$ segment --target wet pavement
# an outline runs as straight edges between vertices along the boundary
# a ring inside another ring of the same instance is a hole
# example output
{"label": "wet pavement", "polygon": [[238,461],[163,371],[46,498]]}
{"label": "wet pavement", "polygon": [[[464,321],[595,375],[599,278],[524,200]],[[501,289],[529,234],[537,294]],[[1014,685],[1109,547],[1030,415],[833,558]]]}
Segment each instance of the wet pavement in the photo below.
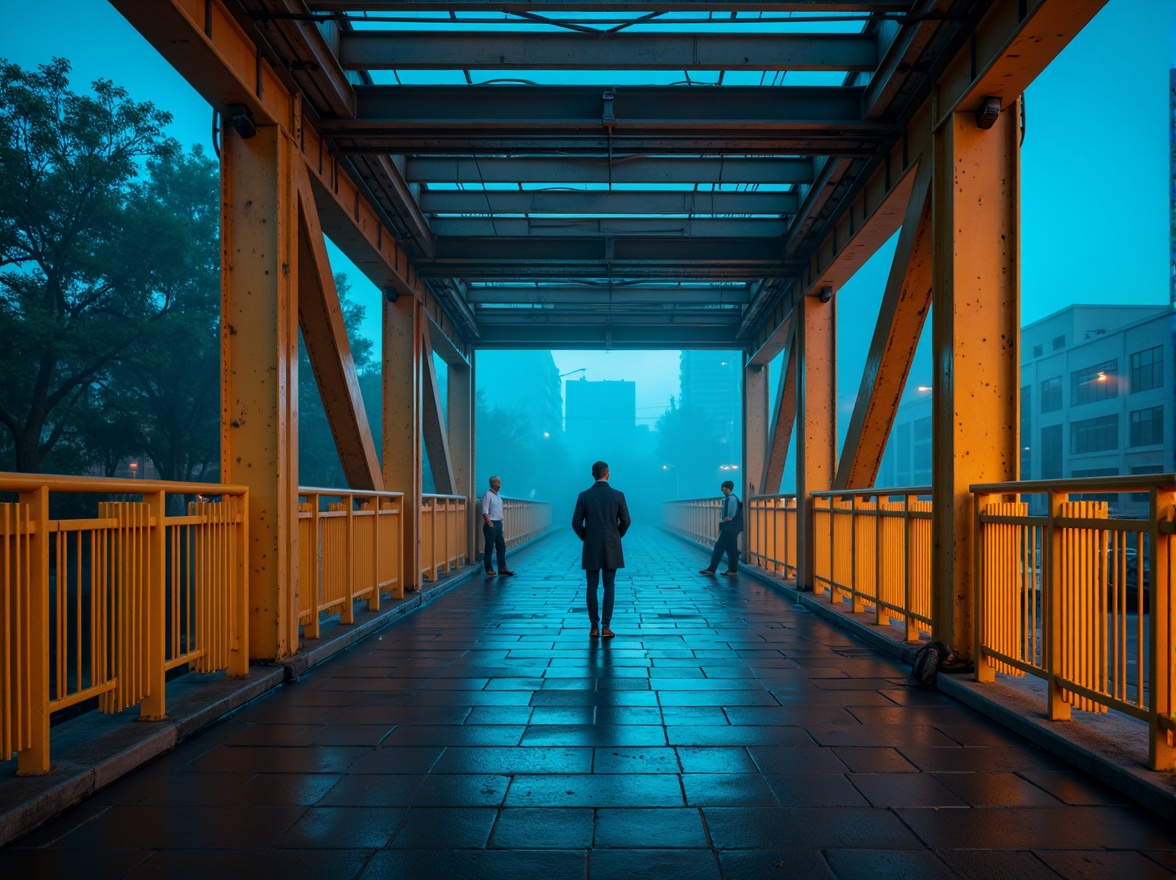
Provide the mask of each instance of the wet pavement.
{"label": "wet pavement", "polygon": [[470,580],[280,688],[0,850],[0,877],[173,878],[258,875],[292,878],[675,878],[1171,878],[1176,870],[1176,833],[1170,823],[943,694],[908,686],[907,668],[750,576],[710,578],[697,574],[708,554],[666,533],[636,528],[624,539],[628,567],[618,573],[613,640],[590,639],[577,539],[568,531],[509,555],[515,577]]}

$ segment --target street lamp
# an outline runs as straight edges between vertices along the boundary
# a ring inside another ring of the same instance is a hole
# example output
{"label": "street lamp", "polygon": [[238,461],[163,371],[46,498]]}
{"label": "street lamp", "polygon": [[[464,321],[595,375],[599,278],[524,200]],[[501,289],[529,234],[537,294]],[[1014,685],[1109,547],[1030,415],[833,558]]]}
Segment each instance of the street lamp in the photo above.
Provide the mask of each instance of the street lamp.
{"label": "street lamp", "polygon": [[669,464],[663,464],[662,467],[663,471],[672,471],[675,478],[675,500],[680,499],[680,481],[678,469],[675,465]]}
{"label": "street lamp", "polygon": [[131,471],[132,480],[138,478],[138,462],[133,460],[129,463],[129,467]]}

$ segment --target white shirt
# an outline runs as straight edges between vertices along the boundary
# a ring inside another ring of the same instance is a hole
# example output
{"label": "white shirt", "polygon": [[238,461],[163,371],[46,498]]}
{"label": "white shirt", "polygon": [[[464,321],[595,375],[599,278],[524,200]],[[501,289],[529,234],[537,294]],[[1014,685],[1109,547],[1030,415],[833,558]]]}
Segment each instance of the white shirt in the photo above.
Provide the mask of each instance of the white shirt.
{"label": "white shirt", "polygon": [[488,489],[482,497],[481,506],[482,513],[492,521],[499,521],[503,520],[503,502],[500,495]]}

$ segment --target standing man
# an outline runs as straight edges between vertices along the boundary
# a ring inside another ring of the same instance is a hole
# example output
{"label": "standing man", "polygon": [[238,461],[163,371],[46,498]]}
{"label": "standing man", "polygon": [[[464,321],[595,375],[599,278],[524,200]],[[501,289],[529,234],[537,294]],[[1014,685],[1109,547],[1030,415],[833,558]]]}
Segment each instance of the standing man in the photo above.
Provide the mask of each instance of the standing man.
{"label": "standing man", "polygon": [[[505,558],[506,548],[503,532],[503,502],[499,494],[501,479],[497,476],[491,476],[489,480],[489,489],[482,497],[480,507],[483,524],[483,532],[485,540],[484,559],[486,577],[491,578],[499,574],[508,576],[516,574],[506,568]],[[492,547],[497,556],[497,572],[492,566]]]}
{"label": "standing man", "polygon": [[700,570],[700,574],[711,576],[715,575],[719,563],[725,552],[727,556],[727,570],[723,572],[724,576],[737,577],[739,558],[738,537],[743,528],[739,498],[733,494],[734,482],[727,480],[720,485],[724,497],[721,506],[721,517],[719,527],[719,535],[714,546],[708,567]]}
{"label": "standing man", "polygon": [[[609,469],[607,463],[598,460],[592,466],[594,485],[578,495],[572,519],[572,527],[583,542],[582,567],[586,572],[587,584],[587,606],[591,624],[590,637],[612,638],[615,634],[609,627],[614,606],[616,569],[624,567],[621,539],[629,528],[631,522],[624,494],[608,485]],[[603,615],[599,612],[597,588],[602,571],[604,588]]]}

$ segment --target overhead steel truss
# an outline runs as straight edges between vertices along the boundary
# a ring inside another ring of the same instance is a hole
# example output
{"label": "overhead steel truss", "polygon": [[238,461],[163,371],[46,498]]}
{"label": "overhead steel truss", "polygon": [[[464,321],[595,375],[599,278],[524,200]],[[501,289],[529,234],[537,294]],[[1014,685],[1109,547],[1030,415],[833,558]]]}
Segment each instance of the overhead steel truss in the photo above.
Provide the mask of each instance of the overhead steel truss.
{"label": "overhead steel truss", "polygon": [[[324,143],[364,188],[413,266],[469,343],[484,347],[535,337],[533,308],[503,309],[505,291],[518,291],[520,305],[534,304],[527,283],[563,284],[563,295],[543,301],[546,326],[566,314],[572,324],[650,325],[628,302],[597,296],[586,285],[704,281],[736,284],[749,293],[737,306],[724,298],[723,346],[756,351],[779,327],[779,304],[802,286],[805,268],[868,180],[900,149],[911,115],[930,93],[936,60],[958,51],[992,0],[808,0],[757,2],[562,0],[425,2],[421,0],[237,0],[229,6],[291,84]],[[675,348],[698,342],[688,322],[698,320],[710,344],[717,325],[677,303],[672,323],[640,334],[649,344]],[[468,293],[480,280],[505,284],[493,302]]]}

